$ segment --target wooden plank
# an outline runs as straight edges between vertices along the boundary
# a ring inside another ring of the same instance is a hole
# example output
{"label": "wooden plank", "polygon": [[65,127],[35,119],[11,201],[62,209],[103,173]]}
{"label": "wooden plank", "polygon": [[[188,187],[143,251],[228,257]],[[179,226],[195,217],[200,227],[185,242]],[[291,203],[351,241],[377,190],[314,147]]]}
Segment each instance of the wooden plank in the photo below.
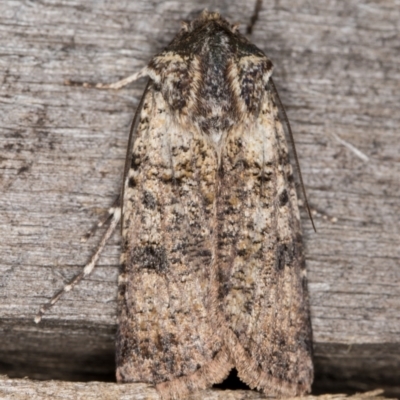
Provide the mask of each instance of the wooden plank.
{"label": "wooden plank", "polygon": [[[153,387],[143,384],[126,384],[122,385],[113,383],[95,382],[79,383],[56,381],[34,381],[27,379],[7,379],[7,377],[0,375],[0,395],[2,399],[25,400],[45,400],[49,399],[78,400],[106,400],[113,399],[126,400],[130,399],[141,400],[160,400],[159,395]],[[253,392],[242,390],[222,390],[214,389],[200,392],[192,395],[186,400],[258,400],[266,398],[257,392]],[[306,396],[301,399],[309,400],[390,400],[382,395],[383,390],[378,390],[347,396],[344,394],[313,396]]]}
{"label": "wooden plank", "polygon": [[[66,86],[64,80],[111,82],[137,71],[177,33],[180,21],[205,5],[242,24],[245,32],[254,12],[255,2],[229,1],[205,1],[200,7],[195,1],[84,1],[49,0],[37,2],[6,0],[0,3],[0,68],[2,72],[0,144],[1,187],[0,208],[0,372],[16,377],[76,380],[113,380],[114,337],[116,326],[116,287],[120,239],[117,233],[107,247],[97,270],[74,291],[64,297],[38,327],[32,321],[40,305],[85,265],[97,242],[101,231],[84,244],[81,239],[113,202],[119,190],[130,121],[144,85],[142,81],[117,92]],[[314,211],[318,233],[314,234],[304,212],[304,224],[314,332],[317,391],[366,389],[381,386],[389,393],[399,393],[400,333],[400,223],[400,182],[400,143],[397,138],[400,71],[398,48],[400,9],[395,1],[350,0],[346,2],[323,0],[314,4],[305,0],[264,2],[253,28],[252,39],[274,62],[276,83],[291,120],[309,200]]]}

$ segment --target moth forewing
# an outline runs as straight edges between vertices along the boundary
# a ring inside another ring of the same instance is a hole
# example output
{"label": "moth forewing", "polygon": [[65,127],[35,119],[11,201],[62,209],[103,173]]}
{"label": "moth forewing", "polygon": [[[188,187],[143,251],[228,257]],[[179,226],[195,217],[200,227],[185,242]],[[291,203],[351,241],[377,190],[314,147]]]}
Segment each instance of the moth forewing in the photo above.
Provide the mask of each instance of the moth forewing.
{"label": "moth forewing", "polygon": [[[213,175],[215,180],[217,173],[215,152],[211,151],[205,137],[196,131],[189,132],[178,124],[168,110],[168,106],[156,84],[151,82],[145,96],[133,147],[133,153],[124,199],[122,272],[119,287],[119,327],[117,341],[117,380],[124,382],[147,382],[156,384],[171,381],[161,386],[164,397],[182,396],[190,390],[204,388],[224,379],[232,367],[218,335],[214,335],[207,306],[207,297],[210,290],[209,272],[212,261],[212,243],[213,199],[202,184]],[[205,367],[211,370],[206,374]]]}

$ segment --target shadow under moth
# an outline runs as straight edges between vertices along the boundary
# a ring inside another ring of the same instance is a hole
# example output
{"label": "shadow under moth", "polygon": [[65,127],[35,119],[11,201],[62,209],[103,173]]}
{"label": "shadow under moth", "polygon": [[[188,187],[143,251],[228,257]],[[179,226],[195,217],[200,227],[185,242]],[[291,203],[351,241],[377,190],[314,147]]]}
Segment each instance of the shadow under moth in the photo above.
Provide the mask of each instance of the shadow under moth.
{"label": "shadow under moth", "polygon": [[[118,291],[118,311],[119,325],[116,342],[117,382],[143,382],[154,384],[163,399],[181,398],[194,391],[207,388],[224,380],[233,368],[247,385],[274,396],[293,396],[309,393],[313,377],[311,329],[299,213],[293,175],[283,128],[278,116],[279,99],[271,78],[273,67],[271,61],[232,26],[218,14],[204,11],[199,17],[184,26],[167,48],[153,58],[143,70],[124,82],[130,82],[142,76],[148,76],[149,80],[132,124],[127,156],[121,208],[107,232],[114,230],[121,213],[123,244]],[[91,272],[97,259],[93,258],[84,271],[42,308],[36,320],[66,291]]]}

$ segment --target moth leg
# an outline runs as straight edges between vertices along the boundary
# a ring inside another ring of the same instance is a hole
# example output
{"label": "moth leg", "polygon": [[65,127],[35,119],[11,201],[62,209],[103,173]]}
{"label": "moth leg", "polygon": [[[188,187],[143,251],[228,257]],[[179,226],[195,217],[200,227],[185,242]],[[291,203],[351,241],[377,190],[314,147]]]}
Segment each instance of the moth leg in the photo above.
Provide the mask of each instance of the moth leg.
{"label": "moth leg", "polygon": [[97,230],[97,229],[102,227],[103,226],[114,216],[115,210],[116,208],[120,208],[120,197],[118,194],[118,196],[114,202],[112,207],[107,210],[102,216],[98,222],[81,237],[81,242],[85,242],[91,238]]}
{"label": "moth leg", "polygon": [[116,82],[110,84],[82,82],[70,80],[68,79],[64,81],[64,84],[68,86],[82,86],[86,88],[108,89],[112,89],[117,90],[139,79],[144,76],[148,76],[148,70],[147,66],[139,71],[123,79]]}
{"label": "moth leg", "polygon": [[118,81],[111,84],[105,84],[99,83],[95,85],[96,88],[103,89],[113,89],[117,90],[139,79],[144,76],[148,75],[147,65],[146,67],[145,67],[141,70],[123,79]]}
{"label": "moth leg", "polygon": [[88,264],[86,264],[81,273],[72,278],[68,284],[63,287],[60,291],[56,293],[48,303],[42,306],[37,314],[34,319],[35,323],[39,323],[41,321],[43,314],[53,306],[60,298],[63,294],[70,291],[83,279],[92,273],[101,254],[101,253],[109,239],[115,230],[118,224],[121,217],[121,209],[122,208],[118,207],[113,209],[113,214],[108,227],[102,238],[98,247],[96,251],[91,258]]}

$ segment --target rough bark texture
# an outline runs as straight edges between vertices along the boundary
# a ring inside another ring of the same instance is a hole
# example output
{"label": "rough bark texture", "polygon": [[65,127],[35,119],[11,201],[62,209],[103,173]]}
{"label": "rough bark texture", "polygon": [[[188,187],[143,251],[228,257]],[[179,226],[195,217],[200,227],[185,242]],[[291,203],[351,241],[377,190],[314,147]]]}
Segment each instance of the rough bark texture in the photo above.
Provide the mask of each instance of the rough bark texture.
{"label": "rough bark texture", "polygon": [[[84,244],[81,239],[113,202],[120,187],[130,121],[144,85],[142,81],[117,92],[63,85],[64,80],[111,82],[137,71],[157,52],[164,47],[179,29],[179,21],[206,6],[241,24],[243,33],[253,17],[256,2],[234,1],[151,1],[17,1],[8,0],[0,2],[0,71],[2,76],[0,118],[0,192],[0,371],[14,377],[73,380],[114,380],[114,345],[119,247],[119,233],[111,241],[93,275],[68,294],[49,312],[40,325],[34,325],[33,317],[43,303],[84,265],[96,245],[101,231]],[[314,333],[316,379],[315,392],[362,390],[384,386],[387,394],[399,394],[400,360],[400,198],[400,142],[398,138],[400,91],[399,33],[400,9],[398,0],[311,1],[264,1],[253,25],[251,40],[271,58],[275,66],[274,78],[292,124],[305,183],[318,231],[314,234],[305,213],[303,221]]]}

